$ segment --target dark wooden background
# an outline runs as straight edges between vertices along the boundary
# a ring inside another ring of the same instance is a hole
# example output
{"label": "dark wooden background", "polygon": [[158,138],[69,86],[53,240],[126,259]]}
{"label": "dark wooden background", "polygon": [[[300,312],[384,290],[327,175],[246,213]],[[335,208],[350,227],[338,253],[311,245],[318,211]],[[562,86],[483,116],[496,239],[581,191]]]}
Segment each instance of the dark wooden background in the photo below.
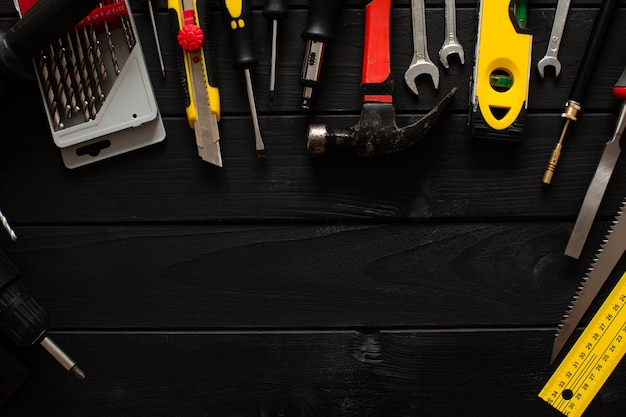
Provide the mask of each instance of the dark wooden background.
{"label": "dark wooden background", "polygon": [[[300,111],[299,77],[304,45],[300,37],[308,13],[306,0],[289,1],[289,15],[280,28],[276,104],[268,106],[270,23],[261,15],[262,1],[254,0],[255,49],[261,62],[252,74],[268,158],[257,160],[242,75],[234,69],[217,2],[211,2],[207,20],[215,51],[223,108],[221,128],[224,169],[201,162],[185,118],[165,0],[154,0],[167,70],[166,80],[161,75],[145,3],[134,1],[135,18],[168,135],[163,143],[73,171],[65,168],[50,135],[36,86],[5,85],[0,107],[3,130],[0,148],[0,206],[20,236],[16,244],[1,236],[0,246],[23,273],[23,281],[51,315],[53,338],[88,374],[84,382],[69,376],[42,348],[14,350],[34,374],[0,410],[3,417],[92,416],[264,416],[553,416],[560,415],[536,396],[552,372],[549,361],[554,331],[625,195],[626,160],[619,161],[580,261],[568,260],[562,252],[606,141],[613,133],[619,103],[610,92],[626,63],[626,1],[621,0],[590,82],[579,122],[571,130],[552,186],[541,185],[542,174],[563,122],[560,116],[577,70],[600,0],[573,0],[559,56],[564,68],[560,76],[540,79],[534,67],[545,52],[557,1],[529,1],[528,27],[534,32],[533,64],[528,117],[523,144],[512,149],[469,142],[467,106],[477,24],[476,1],[457,1],[458,32],[467,57],[463,67],[455,58],[446,70],[436,60],[443,38],[443,0],[426,1],[429,52],[442,71],[439,91],[420,81],[420,97],[412,96],[402,80],[412,56],[409,0],[394,1],[391,39],[396,108],[400,126],[426,113],[452,86],[460,88],[451,106],[421,145],[394,157],[364,161],[341,155],[312,160],[306,152],[306,128],[313,121],[346,128],[357,121],[361,106],[360,81],[364,20],[363,1],[345,1],[311,112]],[[626,366],[620,365],[585,415],[623,417],[626,406]],[[0,26],[6,30],[16,19],[9,0],[0,5]],[[622,260],[610,278],[613,282],[626,268]]]}

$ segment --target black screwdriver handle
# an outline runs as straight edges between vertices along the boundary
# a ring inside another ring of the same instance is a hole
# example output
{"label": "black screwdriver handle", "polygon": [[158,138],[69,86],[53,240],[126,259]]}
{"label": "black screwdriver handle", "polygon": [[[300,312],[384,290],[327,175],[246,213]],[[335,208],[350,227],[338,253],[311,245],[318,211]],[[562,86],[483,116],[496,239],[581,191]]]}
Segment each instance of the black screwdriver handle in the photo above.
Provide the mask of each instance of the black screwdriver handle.
{"label": "black screwdriver handle", "polygon": [[251,32],[251,0],[220,0],[223,18],[230,37],[234,60],[236,66],[245,69],[249,69],[255,66],[259,62],[255,56],[252,45]]}
{"label": "black screwdriver handle", "polygon": [[23,59],[30,58],[49,45],[74,26],[97,6],[101,0],[38,0],[24,15],[5,35],[7,45],[17,56]]}
{"label": "black screwdriver handle", "polygon": [[263,11],[263,16],[271,20],[278,20],[283,18],[287,15],[288,9],[286,0],[266,0]]}
{"label": "black screwdriver handle", "polygon": [[616,7],[617,0],[604,0],[594,21],[590,36],[587,43],[580,66],[577,72],[569,98],[569,100],[581,103],[584,97],[585,91],[589,81],[600,50],[604,41],[605,36]]}
{"label": "black screwdriver handle", "polygon": [[310,0],[308,19],[304,30],[301,37],[306,41],[312,40],[326,42],[330,41],[334,35],[334,22],[337,16],[338,10],[342,2],[341,0]]}

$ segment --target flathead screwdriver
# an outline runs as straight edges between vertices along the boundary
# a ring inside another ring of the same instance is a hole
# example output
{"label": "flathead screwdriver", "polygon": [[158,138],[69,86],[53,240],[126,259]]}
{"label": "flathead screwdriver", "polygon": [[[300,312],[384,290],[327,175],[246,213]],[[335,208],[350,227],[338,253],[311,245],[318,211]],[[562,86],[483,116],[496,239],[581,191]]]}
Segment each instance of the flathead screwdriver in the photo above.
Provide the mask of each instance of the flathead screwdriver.
{"label": "flathead screwdriver", "polygon": [[263,15],[272,21],[272,44],[271,59],[269,97],[270,106],[274,101],[274,97],[276,78],[277,45],[278,31],[278,21],[287,15],[287,0],[266,0],[263,11]]}
{"label": "flathead screwdriver", "polygon": [[258,62],[253,51],[251,36],[251,7],[250,0],[220,0],[222,13],[231,42],[235,66],[239,68],[243,69],[244,73],[249,104],[253,123],[257,155],[261,158],[265,156],[265,149],[260,130],[254,97],[250,69],[254,67]]}
{"label": "flathead screwdriver", "polygon": [[0,333],[4,334],[9,340],[18,346],[26,347],[33,346],[38,343],[46,349],[65,369],[73,374],[79,379],[85,379],[85,374],[70,357],[61,350],[47,335],[49,327],[49,318],[45,311],[34,299],[26,288],[19,280],[20,274],[4,253],[0,251]]}

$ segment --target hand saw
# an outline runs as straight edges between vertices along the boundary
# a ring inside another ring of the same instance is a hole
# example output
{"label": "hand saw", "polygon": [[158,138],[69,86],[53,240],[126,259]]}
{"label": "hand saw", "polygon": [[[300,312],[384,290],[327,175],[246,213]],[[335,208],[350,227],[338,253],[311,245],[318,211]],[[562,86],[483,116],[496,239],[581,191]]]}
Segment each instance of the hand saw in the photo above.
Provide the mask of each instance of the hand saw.
{"label": "hand saw", "polygon": [[585,277],[574,299],[565,315],[555,336],[551,360],[553,362],[571,335],[607,279],[626,249],[626,219],[624,213],[626,206],[626,199],[625,199],[597,254],[595,259]]}
{"label": "hand saw", "polygon": [[198,153],[202,159],[217,166],[222,166],[222,161],[218,123],[220,116],[220,105],[219,92],[214,81],[214,75],[212,59],[208,59],[203,49],[205,37],[199,22],[197,4],[196,0],[168,0],[168,7],[170,11],[170,27],[179,44],[182,58],[179,54],[179,70],[186,96],[186,113],[190,127],[194,129]]}

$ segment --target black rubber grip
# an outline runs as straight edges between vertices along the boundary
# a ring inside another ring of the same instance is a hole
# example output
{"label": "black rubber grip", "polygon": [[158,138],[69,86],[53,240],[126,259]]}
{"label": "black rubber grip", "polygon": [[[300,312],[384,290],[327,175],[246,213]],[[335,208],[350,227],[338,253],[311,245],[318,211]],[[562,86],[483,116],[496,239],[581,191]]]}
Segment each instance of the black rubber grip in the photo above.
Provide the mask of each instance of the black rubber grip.
{"label": "black rubber grip", "polygon": [[248,69],[256,65],[258,61],[254,54],[251,36],[251,7],[250,0],[228,1],[224,0],[220,0],[223,18],[230,38],[234,62],[237,67]]}
{"label": "black rubber grip", "polygon": [[341,0],[310,0],[308,19],[304,30],[301,37],[306,41],[310,40],[327,42],[334,37],[334,28],[339,8],[342,2]]}
{"label": "black rubber grip", "polygon": [[576,75],[569,98],[570,101],[582,103],[586,89],[594,68],[599,53],[602,47],[611,19],[614,14],[617,2],[616,0],[604,0],[601,6],[593,25],[591,33],[585,49],[581,63]]}
{"label": "black rubber grip", "polygon": [[287,15],[288,9],[286,0],[266,0],[263,11],[263,16],[269,19],[276,20],[282,19]]}

